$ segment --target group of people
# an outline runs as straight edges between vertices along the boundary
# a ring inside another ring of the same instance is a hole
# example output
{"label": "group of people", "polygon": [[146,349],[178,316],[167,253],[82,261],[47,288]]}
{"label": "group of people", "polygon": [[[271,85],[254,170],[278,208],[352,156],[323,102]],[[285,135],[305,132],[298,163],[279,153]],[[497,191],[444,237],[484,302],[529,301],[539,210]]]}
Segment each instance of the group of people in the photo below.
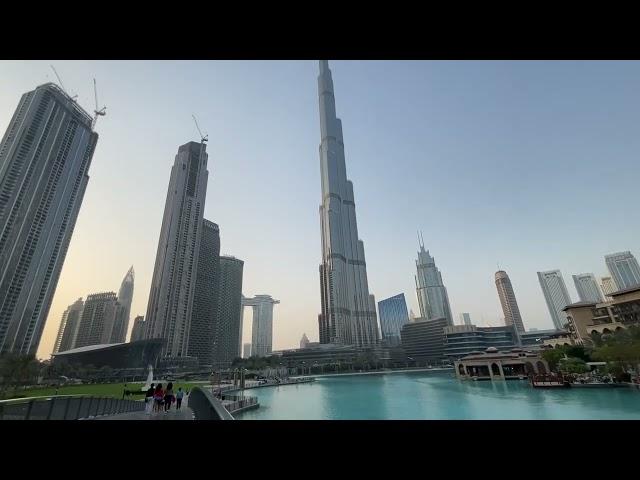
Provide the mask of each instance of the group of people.
{"label": "group of people", "polygon": [[180,387],[174,395],[173,388],[173,383],[169,382],[164,390],[161,382],[156,385],[152,383],[145,396],[146,408],[146,413],[150,414],[153,412],[160,412],[164,411],[166,414],[171,408],[171,406],[175,401],[176,405],[176,410],[180,410],[185,393]]}

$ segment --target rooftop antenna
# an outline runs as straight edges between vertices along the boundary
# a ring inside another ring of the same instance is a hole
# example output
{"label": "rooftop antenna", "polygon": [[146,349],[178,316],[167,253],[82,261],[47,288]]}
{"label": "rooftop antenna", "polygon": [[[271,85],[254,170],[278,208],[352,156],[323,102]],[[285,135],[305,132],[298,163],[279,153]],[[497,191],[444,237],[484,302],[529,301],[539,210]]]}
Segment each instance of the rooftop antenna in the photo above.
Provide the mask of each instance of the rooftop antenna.
{"label": "rooftop antenna", "polygon": [[203,135],[201,130],[199,126],[196,118],[195,115],[192,114],[193,119],[195,123],[197,129],[200,135],[201,139],[201,143],[204,143],[208,141],[208,135]]}
{"label": "rooftop antenna", "polygon": [[53,65],[50,65],[50,66],[54,73],[64,93],[71,97],[71,101],[72,99],[74,102],[78,95],[77,94],[72,97],[69,94],[66,90],[61,79]]}
{"label": "rooftop antenna", "polygon": [[96,82],[95,78],[93,79],[94,87],[95,104],[94,117],[92,123],[92,129],[94,129],[97,122],[98,117],[101,116],[105,116],[106,114],[106,106],[102,107],[102,109],[98,109],[98,102],[97,89]]}

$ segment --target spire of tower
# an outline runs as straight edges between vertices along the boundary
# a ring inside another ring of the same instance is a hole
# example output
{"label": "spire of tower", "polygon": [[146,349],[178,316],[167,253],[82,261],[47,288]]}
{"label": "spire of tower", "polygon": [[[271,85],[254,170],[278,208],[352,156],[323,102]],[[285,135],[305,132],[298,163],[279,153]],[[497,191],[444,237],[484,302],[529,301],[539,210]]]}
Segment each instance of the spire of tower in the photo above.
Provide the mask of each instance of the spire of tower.
{"label": "spire of tower", "polygon": [[329,73],[327,74],[331,74],[328,63],[328,60],[320,60],[319,62],[320,70],[320,74],[323,75]]}

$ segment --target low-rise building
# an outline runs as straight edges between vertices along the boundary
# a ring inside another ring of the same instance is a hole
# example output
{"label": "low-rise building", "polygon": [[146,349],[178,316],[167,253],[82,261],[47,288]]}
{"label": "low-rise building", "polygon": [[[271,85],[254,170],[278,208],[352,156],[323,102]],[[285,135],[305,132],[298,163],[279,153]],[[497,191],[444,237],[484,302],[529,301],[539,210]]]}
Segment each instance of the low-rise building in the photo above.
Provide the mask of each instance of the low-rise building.
{"label": "low-rise building", "polygon": [[494,347],[498,349],[509,349],[516,348],[520,344],[517,331],[513,325],[493,327],[478,327],[474,325],[455,325],[444,327],[444,355],[452,360],[456,360],[470,354],[475,351],[483,351],[490,347]]}
{"label": "low-rise building", "polygon": [[509,351],[500,351],[494,347],[490,347],[483,351],[475,352],[454,362],[454,366],[457,378],[462,379],[485,380],[498,380],[523,379],[534,374],[544,374],[549,372],[548,363],[542,358],[540,354],[517,348]]}
{"label": "low-rise building", "polygon": [[405,324],[401,330],[401,345],[409,360],[412,360],[418,366],[440,362],[446,359],[444,352],[445,342],[444,330],[449,324],[449,320],[445,318],[428,319],[422,318],[416,318],[414,322]]}
{"label": "low-rise building", "polygon": [[627,328],[631,325],[640,325],[640,285],[634,287],[609,293],[612,301],[600,303],[590,302],[578,302],[567,306],[564,310],[567,316],[568,324],[568,329],[575,343],[580,344],[591,343],[593,335],[599,335],[612,333],[618,330]]}

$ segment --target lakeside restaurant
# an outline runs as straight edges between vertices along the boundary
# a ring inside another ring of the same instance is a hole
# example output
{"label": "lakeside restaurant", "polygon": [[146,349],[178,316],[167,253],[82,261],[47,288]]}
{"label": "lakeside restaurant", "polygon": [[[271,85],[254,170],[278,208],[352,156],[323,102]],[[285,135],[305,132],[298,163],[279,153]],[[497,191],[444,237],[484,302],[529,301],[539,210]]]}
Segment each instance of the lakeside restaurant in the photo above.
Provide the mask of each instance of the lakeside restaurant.
{"label": "lakeside restaurant", "polygon": [[454,363],[457,379],[486,380],[498,380],[525,379],[531,374],[544,374],[550,371],[548,364],[538,353],[532,352],[517,348],[506,351],[499,351],[494,347],[489,347],[483,352],[473,352]]}

